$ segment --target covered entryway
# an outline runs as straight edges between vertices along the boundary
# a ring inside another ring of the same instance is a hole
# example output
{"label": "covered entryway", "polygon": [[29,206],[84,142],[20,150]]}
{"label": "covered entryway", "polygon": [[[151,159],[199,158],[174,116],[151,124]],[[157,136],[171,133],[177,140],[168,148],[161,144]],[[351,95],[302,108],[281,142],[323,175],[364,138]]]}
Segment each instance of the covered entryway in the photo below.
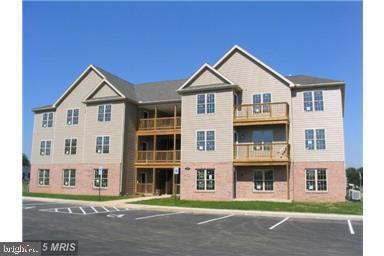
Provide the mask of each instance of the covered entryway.
{"label": "covered entryway", "polygon": [[168,194],[166,195],[178,194],[180,189],[179,187],[180,181],[180,174],[174,174],[173,168],[136,168],[136,193],[140,194],[153,195],[163,195]]}

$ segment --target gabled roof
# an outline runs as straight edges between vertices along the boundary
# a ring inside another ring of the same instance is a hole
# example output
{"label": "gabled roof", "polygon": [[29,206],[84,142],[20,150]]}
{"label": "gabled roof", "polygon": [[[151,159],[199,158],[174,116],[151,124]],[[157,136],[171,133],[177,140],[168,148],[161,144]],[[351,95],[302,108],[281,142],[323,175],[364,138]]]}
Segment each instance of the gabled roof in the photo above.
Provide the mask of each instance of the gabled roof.
{"label": "gabled roof", "polygon": [[221,74],[215,69],[209,65],[210,64],[205,63],[186,81],[182,84],[182,85],[178,90],[179,92],[190,85],[190,84],[204,72],[207,70],[211,72],[212,74],[216,76],[221,80],[223,81],[223,84],[227,84],[234,85],[234,83],[223,75]]}
{"label": "gabled roof", "polygon": [[293,87],[293,83],[285,77],[260,60],[239,46],[235,45],[219,60],[216,63],[213,67],[217,70],[221,65],[225,63],[228,58],[229,57],[237,51],[243,54],[251,60],[257,63],[268,71],[273,74],[281,80],[291,87],[292,85]]}
{"label": "gabled roof", "polygon": [[325,78],[316,77],[312,76],[302,75],[295,75],[293,76],[287,76],[285,77],[293,83],[294,83],[296,87],[305,86],[325,85],[338,84],[343,84],[346,82],[341,80],[336,80]]}

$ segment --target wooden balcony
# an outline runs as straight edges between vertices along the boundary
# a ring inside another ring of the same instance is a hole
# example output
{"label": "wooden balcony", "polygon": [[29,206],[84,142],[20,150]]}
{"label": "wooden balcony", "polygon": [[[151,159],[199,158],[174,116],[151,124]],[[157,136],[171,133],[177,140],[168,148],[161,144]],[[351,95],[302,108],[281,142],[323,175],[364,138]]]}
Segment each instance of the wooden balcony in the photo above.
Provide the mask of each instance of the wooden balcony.
{"label": "wooden balcony", "polygon": [[138,129],[138,133],[145,134],[154,134],[154,133],[158,134],[179,133],[180,133],[181,123],[181,118],[180,116],[174,116],[176,117],[171,117],[149,118],[145,118],[139,119]]}
{"label": "wooden balcony", "polygon": [[234,144],[234,164],[239,166],[242,165],[252,165],[256,164],[261,165],[286,164],[288,163],[289,159],[289,144],[285,142],[283,143],[261,144],[248,143],[242,144]]}
{"label": "wooden balcony", "polygon": [[180,163],[180,150],[160,150],[152,151],[154,150],[150,151],[137,151],[136,164],[137,165],[147,165],[154,166],[152,165],[161,166],[178,166]]}
{"label": "wooden balcony", "polygon": [[151,183],[137,183],[136,186],[136,193],[145,194],[153,194],[153,184]]}
{"label": "wooden balcony", "polygon": [[287,124],[289,119],[289,110],[288,103],[284,102],[279,103],[270,103],[252,104],[248,104],[238,105],[234,106],[234,126],[258,125],[275,124]]}

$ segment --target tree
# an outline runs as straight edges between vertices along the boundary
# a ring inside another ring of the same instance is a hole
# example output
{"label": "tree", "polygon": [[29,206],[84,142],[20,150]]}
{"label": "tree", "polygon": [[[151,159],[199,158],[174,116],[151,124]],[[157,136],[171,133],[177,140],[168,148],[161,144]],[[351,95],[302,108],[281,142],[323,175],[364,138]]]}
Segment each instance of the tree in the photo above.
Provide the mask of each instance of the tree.
{"label": "tree", "polygon": [[22,165],[25,166],[30,166],[30,162],[27,156],[23,153],[22,158]]}
{"label": "tree", "polygon": [[362,187],[363,183],[363,167],[361,167],[357,169],[353,167],[350,167],[346,169],[347,183],[349,184],[353,184],[360,187],[360,184]]}

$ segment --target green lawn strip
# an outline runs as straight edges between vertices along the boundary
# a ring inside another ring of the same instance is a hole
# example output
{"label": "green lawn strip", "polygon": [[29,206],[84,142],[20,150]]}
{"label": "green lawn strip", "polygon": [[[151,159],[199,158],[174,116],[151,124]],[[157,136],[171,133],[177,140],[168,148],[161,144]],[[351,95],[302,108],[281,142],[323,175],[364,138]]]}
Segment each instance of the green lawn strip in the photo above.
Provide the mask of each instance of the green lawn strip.
{"label": "green lawn strip", "polygon": [[133,203],[140,204],[162,206],[169,206],[186,207],[199,208],[222,209],[250,210],[269,211],[303,212],[314,213],[326,213],[343,214],[362,215],[363,211],[363,204],[359,202],[325,203],[307,203],[295,202],[291,203],[258,201],[200,201],[182,200],[171,198],[166,198],[162,199],[153,199],[136,202]]}
{"label": "green lawn strip", "polygon": [[[57,194],[37,193],[23,192],[23,196],[36,197],[48,198],[63,199],[74,200],[93,201],[99,201],[98,195],[75,195]],[[132,196],[100,196],[100,201],[105,201],[118,200],[123,199],[132,198]]]}

